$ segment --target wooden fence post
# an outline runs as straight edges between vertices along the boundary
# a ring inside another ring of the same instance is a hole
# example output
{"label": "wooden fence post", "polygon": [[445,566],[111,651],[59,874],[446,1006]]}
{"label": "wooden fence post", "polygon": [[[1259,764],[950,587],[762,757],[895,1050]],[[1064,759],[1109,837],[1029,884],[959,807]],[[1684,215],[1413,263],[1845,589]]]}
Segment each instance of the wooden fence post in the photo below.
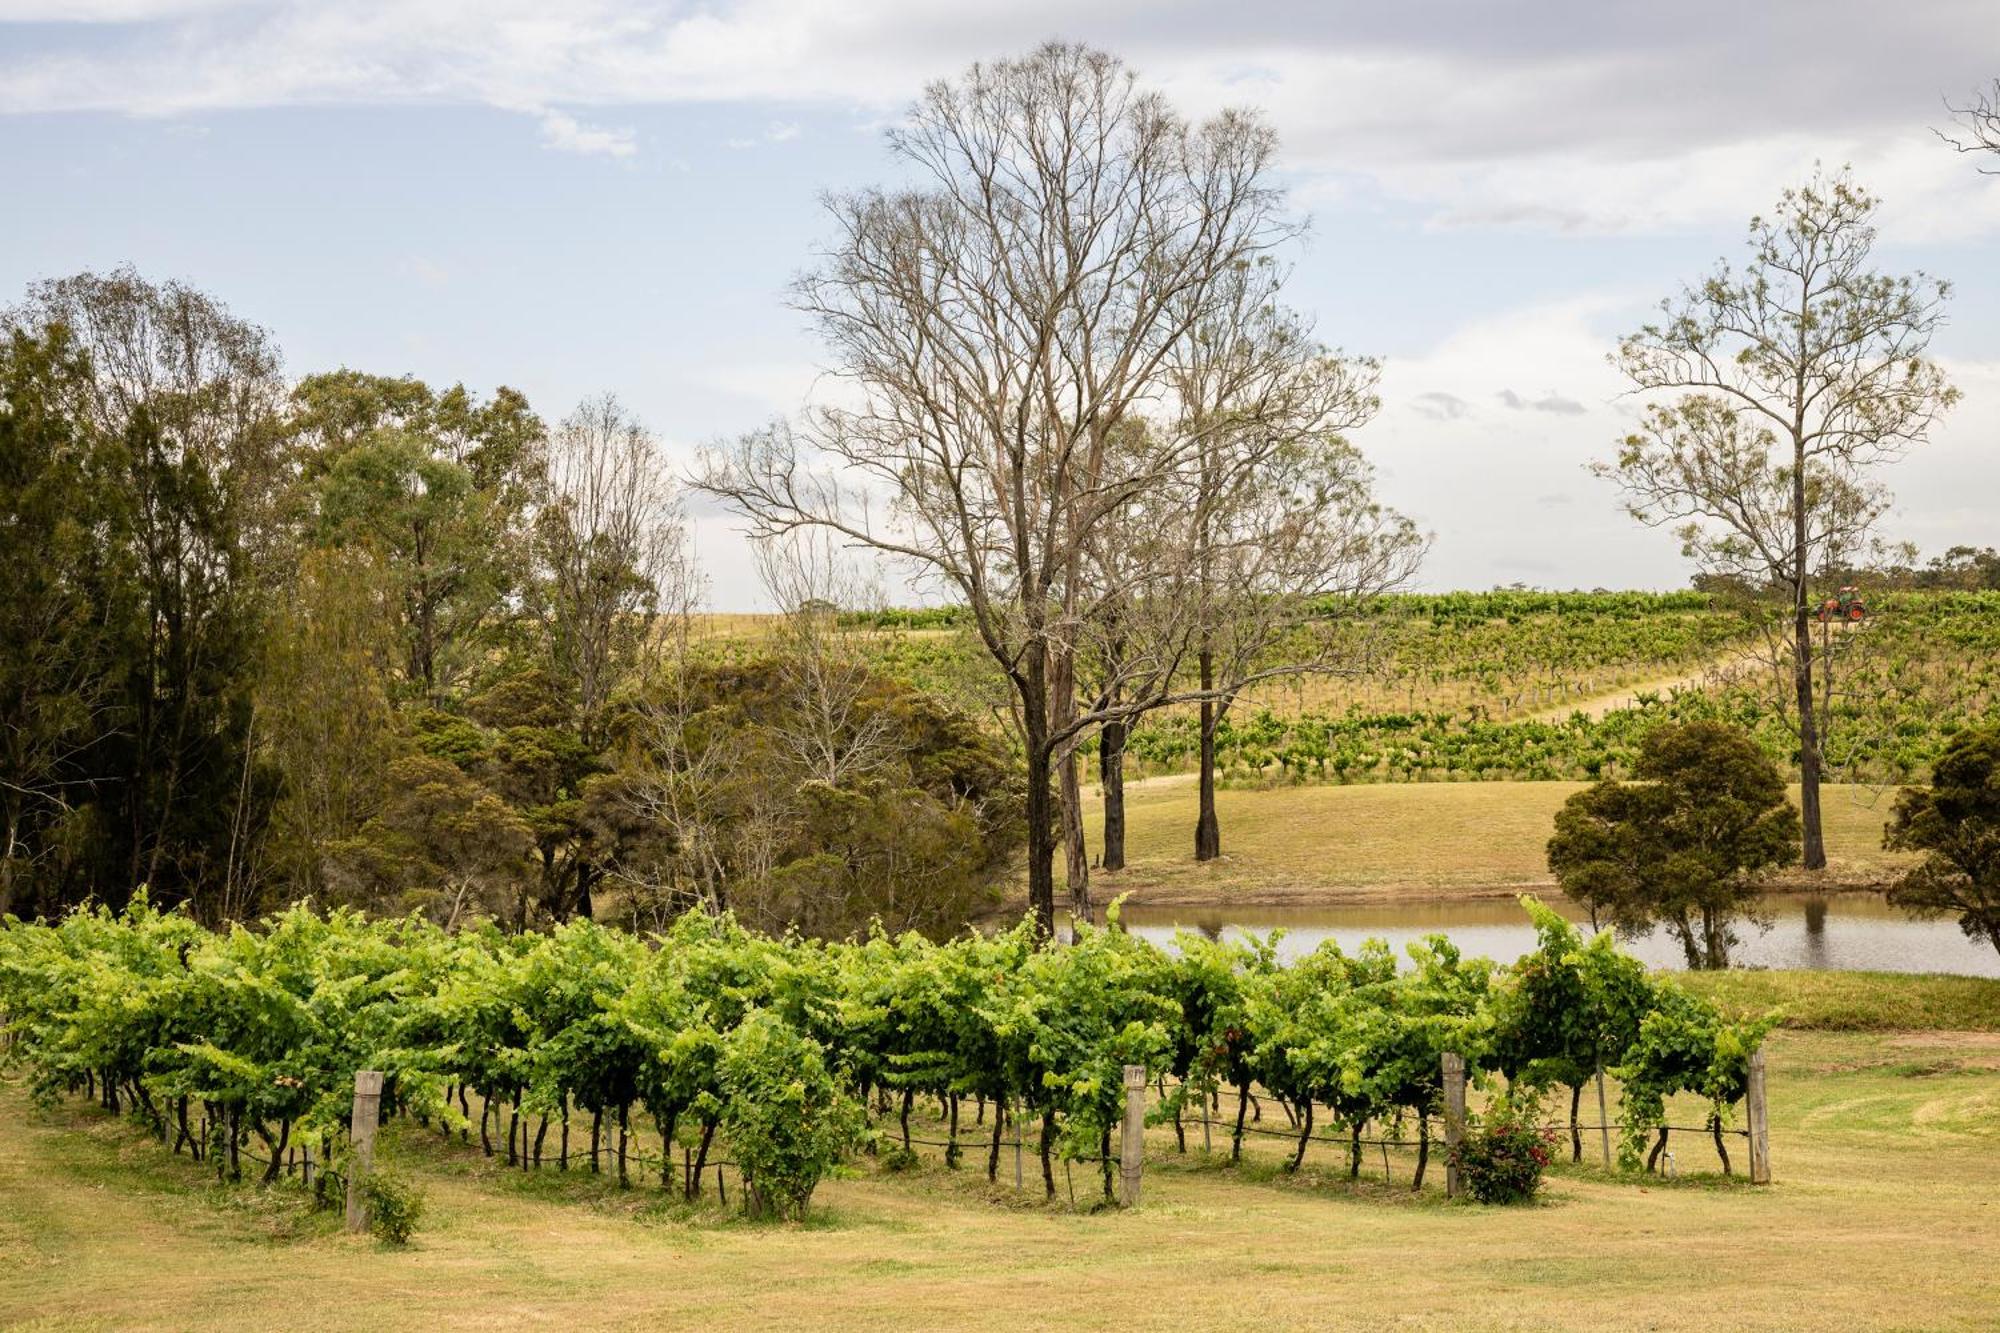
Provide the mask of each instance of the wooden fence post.
{"label": "wooden fence post", "polygon": [[1465,1068],[1462,1055],[1446,1052],[1442,1057],[1445,1126],[1446,1136],[1446,1188],[1448,1197],[1458,1197],[1462,1190],[1456,1158],[1456,1150],[1463,1137],[1466,1123]]}
{"label": "wooden fence post", "polygon": [[350,1133],[353,1150],[348,1172],[345,1221],[346,1231],[363,1232],[368,1226],[368,1210],[363,1190],[364,1178],[371,1171],[384,1077],[381,1071],[364,1070],[356,1072]]}
{"label": "wooden fence post", "polygon": [[1761,1046],[1751,1052],[1749,1057],[1746,1094],[1746,1113],[1750,1160],[1750,1179],[1752,1184],[1767,1184],[1771,1182],[1765,1078],[1764,1053]]}
{"label": "wooden fence post", "polygon": [[1014,1188],[1018,1191],[1023,1188],[1023,1134],[1019,1113],[1022,1103],[1010,1101],[1008,1113],[1013,1129]]}
{"label": "wooden fence post", "polygon": [[1603,1068],[1600,1064],[1596,1070],[1595,1077],[1599,1114],[1603,1167],[1608,1173],[1612,1168],[1612,1152],[1605,1079]]}
{"label": "wooden fence post", "polygon": [[1139,1065],[1125,1065],[1124,1070],[1125,1110],[1121,1140],[1121,1195],[1123,1206],[1130,1208],[1139,1206],[1142,1176],[1146,1106],[1146,1069]]}

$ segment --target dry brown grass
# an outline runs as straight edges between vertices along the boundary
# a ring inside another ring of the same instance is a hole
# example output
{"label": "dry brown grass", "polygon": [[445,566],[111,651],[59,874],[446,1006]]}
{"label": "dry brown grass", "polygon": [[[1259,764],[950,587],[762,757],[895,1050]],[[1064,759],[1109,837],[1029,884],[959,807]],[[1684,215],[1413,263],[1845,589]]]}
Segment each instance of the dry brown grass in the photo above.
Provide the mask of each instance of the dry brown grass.
{"label": "dry brown grass", "polygon": [[[1526,889],[1551,887],[1543,853],[1556,810],[1584,784],[1563,782],[1424,783],[1291,786],[1217,793],[1224,858],[1203,866],[1191,857],[1197,791],[1189,778],[1161,778],[1128,788],[1128,867],[1093,880],[1098,897],[1130,891],[1138,902],[1295,904],[1473,896],[1510,896]],[[1900,862],[1879,846],[1887,806],[1870,788],[1830,786],[1822,790],[1830,863],[1828,880],[1836,884],[1874,882]],[[1086,832],[1093,850],[1100,844],[1101,807],[1091,799]]]}
{"label": "dry brown grass", "polygon": [[[765,1228],[584,1179],[512,1175],[463,1150],[439,1151],[422,1136],[392,1134],[390,1156],[430,1193],[428,1223],[405,1252],[342,1236],[248,1186],[221,1192],[153,1142],[83,1106],[35,1113],[16,1084],[0,1091],[0,1317],[21,1328],[406,1329],[437,1327],[1153,1328],[1436,1327],[1772,1328],[1989,1327],[2000,1304],[1989,1181],[2000,1142],[2000,1081],[1988,1039],[1942,1034],[1777,1034],[1771,1050],[1775,1186],[1756,1189],[1708,1176],[1648,1184],[1564,1167],[1536,1207],[1497,1210],[1445,1203],[1433,1181],[1420,1199],[1407,1192],[1407,1157],[1394,1162],[1398,1183],[1344,1181],[1336,1148],[1315,1148],[1302,1177],[1279,1173],[1275,1140],[1237,1170],[1174,1155],[1167,1131],[1153,1133],[1141,1210],[1081,1215],[929,1163],[903,1176],[861,1172],[823,1184],[810,1225]],[[1682,1172],[1712,1172],[1707,1144],[1675,1136]]]}

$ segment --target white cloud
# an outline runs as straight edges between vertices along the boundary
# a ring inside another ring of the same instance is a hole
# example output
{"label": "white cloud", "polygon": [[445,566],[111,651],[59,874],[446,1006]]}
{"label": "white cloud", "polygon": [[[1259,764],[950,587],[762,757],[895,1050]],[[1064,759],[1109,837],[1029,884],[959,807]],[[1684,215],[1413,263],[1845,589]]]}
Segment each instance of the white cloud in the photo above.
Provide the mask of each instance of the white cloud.
{"label": "white cloud", "polygon": [[[1677,586],[1689,573],[1670,533],[1643,528],[1620,512],[1613,487],[1586,474],[1589,461],[1611,457],[1626,420],[1641,404],[1608,361],[1617,332],[1644,315],[1643,302],[1628,293],[1605,291],[1465,324],[1420,356],[1390,360],[1383,369],[1383,413],[1355,439],[1379,469],[1384,497],[1439,535],[1420,577],[1429,588],[1483,587],[1520,578],[1616,586]],[[1994,545],[1989,497],[2000,492],[2000,361],[1943,360],[1964,397],[1926,444],[1879,474],[1898,500],[1881,535],[1935,552],[1957,543]],[[1513,384],[1558,383],[1564,392],[1524,397]],[[1465,412],[1444,417],[1435,408],[1443,400],[1466,404]],[[1588,410],[1526,410],[1559,399]]]}
{"label": "white cloud", "polygon": [[[577,121],[584,108],[691,102],[834,104],[880,115],[973,59],[1009,55],[1058,32],[1115,49],[1192,111],[1245,103],[1265,108],[1285,139],[1286,161],[1320,192],[1352,177],[1428,209],[1435,225],[1601,232],[1674,230],[1740,220],[1816,160],[1854,163],[1916,239],[2000,232],[2000,192],[1930,138],[1946,93],[1963,94],[2000,71],[2000,32],[1988,0],[1778,0],[1746,8],[1737,0],[1684,0],[1668,23],[1655,8],[1598,3],[1543,3],[1529,11],[1472,0],[1397,7],[1372,0],[1280,0],[1260,5],[1015,0],[1007,6],[941,6],[922,0],[732,0],[696,7],[660,0],[380,0],[80,0],[0,0],[0,19],[88,18],[0,58],[0,111],[110,110],[149,115],[274,105],[435,103],[577,110],[541,116],[546,141],[572,151],[629,156],[634,136]],[[780,120],[764,139],[783,142],[798,126]]]}
{"label": "white cloud", "polygon": [[616,129],[588,125],[561,111],[545,110],[538,114],[544,145],[561,151],[590,156],[631,157],[637,152],[636,136],[631,129]]}
{"label": "white cloud", "polygon": [[801,127],[793,122],[772,122],[759,137],[735,137],[725,140],[725,147],[737,151],[753,149],[763,145],[788,142],[800,137]]}

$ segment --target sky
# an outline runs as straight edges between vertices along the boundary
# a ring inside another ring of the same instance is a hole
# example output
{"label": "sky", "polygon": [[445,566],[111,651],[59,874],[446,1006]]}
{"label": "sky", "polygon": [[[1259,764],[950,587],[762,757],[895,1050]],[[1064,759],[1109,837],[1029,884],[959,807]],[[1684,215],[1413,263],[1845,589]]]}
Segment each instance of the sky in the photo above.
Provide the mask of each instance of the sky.
{"label": "sky", "polygon": [[[1958,104],[2000,79],[2000,19],[1991,0],[1683,0],[1679,3],[1283,0],[1207,4],[1100,0],[927,3],[902,0],[0,0],[0,306],[38,279],[129,263],[151,278],[189,280],[275,335],[293,376],[342,366],[476,389],[515,386],[551,421],[591,394],[615,391],[683,467],[695,450],[797,411],[824,390],[822,356],[784,291],[829,236],[822,194],[896,179],[883,137],[926,82],[1063,37],[1112,50],[1190,115],[1251,106],[1275,127],[1292,209],[1311,220],[1287,293],[1330,345],[1383,358],[1383,410],[1354,440],[1377,466],[1382,496],[1436,536],[1418,586],[1675,587],[1689,574],[1672,536],[1635,525],[1586,465],[1611,453],[1637,411],[1605,356],[1661,300],[1741,250],[1746,220],[1821,165],[1846,166],[1882,198],[1878,264],[1951,280],[1950,320],[1933,347],[1966,396],[1940,431],[1886,476],[1899,500],[1883,534],[1931,550],[2000,538],[2000,179],[1939,140]],[[765,602],[732,516],[690,503],[713,607],[746,610]]]}

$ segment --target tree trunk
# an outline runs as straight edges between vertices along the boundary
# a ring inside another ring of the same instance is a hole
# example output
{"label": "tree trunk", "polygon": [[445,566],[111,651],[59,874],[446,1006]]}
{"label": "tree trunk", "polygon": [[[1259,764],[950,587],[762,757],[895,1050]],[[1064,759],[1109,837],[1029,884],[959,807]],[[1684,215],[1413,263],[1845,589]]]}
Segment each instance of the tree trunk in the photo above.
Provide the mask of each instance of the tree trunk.
{"label": "tree trunk", "polygon": [[[1056,769],[1066,883],[1070,899],[1070,913],[1074,922],[1094,922],[1090,899],[1088,855],[1084,837],[1079,765],[1075,736],[1062,746]],[[1050,682],[1052,727],[1059,731],[1072,725],[1077,713],[1073,658],[1068,644],[1060,647]]]}
{"label": "tree trunk", "polygon": [[1038,936],[1045,941],[1054,937],[1054,887],[1053,868],[1056,829],[1051,765],[1046,743],[1048,731],[1045,700],[1032,697],[1041,689],[1040,670],[1031,668],[1030,674],[1034,687],[1023,702],[1023,722],[1026,757],[1026,805],[1029,906]]}
{"label": "tree trunk", "polygon": [[1419,1125],[1418,1155],[1412,1187],[1413,1191],[1421,1191],[1426,1173],[1430,1143],[1427,1113],[1419,1112]]}
{"label": "tree trunk", "polygon": [[1582,1086],[1580,1082],[1571,1086],[1570,1125],[1570,1134],[1572,1141],[1572,1162],[1580,1162],[1582,1155],[1582,1140],[1579,1120],[1580,1102]]}
{"label": "tree trunk", "polygon": [[1728,946],[1726,936],[1726,922],[1711,909],[1703,907],[1702,918],[1706,968],[1713,970],[1725,970],[1728,966]]}
{"label": "tree trunk", "polygon": [[1232,1162],[1239,1161],[1244,1134],[1245,1118],[1249,1100],[1249,1085],[1247,1081],[1238,1084],[1239,1102],[1234,1128],[1231,1157]]}
{"label": "tree trunk", "polygon": [[1725,1176],[1732,1175],[1732,1165],[1726,1148],[1719,1114],[1712,1111],[1709,1122],[1713,1139]]}
{"label": "tree trunk", "polygon": [[1007,1118],[1000,1104],[996,1103],[993,1119],[993,1126],[987,1166],[987,1177],[990,1185],[996,1181],[1002,1141],[1003,1127]]}
{"label": "tree trunk", "polygon": [[695,1162],[689,1171],[685,1185],[687,1199],[699,1198],[701,1191],[701,1182],[706,1162],[707,1155],[711,1145],[715,1128],[715,1122],[711,1120],[704,1122]]}
{"label": "tree trunk", "polygon": [[[1219,711],[1214,700],[1205,698],[1200,703],[1199,769],[1198,780],[1199,805],[1195,839],[1195,858],[1199,863],[1215,859],[1220,855],[1219,825],[1215,807],[1215,733],[1219,720]],[[1200,688],[1205,691],[1213,688],[1213,655],[1205,646],[1199,654]]]}
{"label": "tree trunk", "polygon": [[1055,1195],[1055,1189],[1052,1165],[1052,1149],[1056,1133],[1055,1124],[1055,1112],[1052,1107],[1044,1111],[1043,1116],[1039,1148],[1040,1159],[1045,1185],[1045,1196],[1052,1199]]}
{"label": "tree trunk", "polygon": [[[279,1132],[275,1142],[266,1135],[266,1144],[271,1150],[271,1155],[261,1182],[267,1186],[276,1182],[283,1168],[285,1152],[288,1146],[291,1120],[285,1119],[280,1122]],[[1717,1139],[1720,1144],[1719,1129]]]}
{"label": "tree trunk", "polygon": [[1109,873],[1125,868],[1126,827],[1124,779],[1124,756],[1128,727],[1124,721],[1113,721],[1105,723],[1100,734],[1099,769],[1103,816],[1101,868]]}
{"label": "tree trunk", "polygon": [[1802,446],[1795,446],[1795,464],[1793,472],[1794,561],[1794,625],[1793,648],[1796,699],[1799,713],[1800,770],[1801,790],[1800,803],[1803,837],[1803,867],[1811,872],[1826,866],[1820,799],[1821,767],[1819,731],[1813,686],[1811,626],[1807,582],[1807,524],[1805,486],[1805,462]]}
{"label": "tree trunk", "polygon": [[1681,945],[1688,971],[1703,971],[1703,955],[1699,940],[1691,922],[1683,914],[1669,920],[1669,929]]}
{"label": "tree trunk", "polygon": [[1313,1105],[1309,1099],[1305,1104],[1303,1114],[1300,1118],[1301,1130],[1295,1152],[1287,1170],[1294,1173],[1300,1168],[1311,1137],[1313,1126]]}

